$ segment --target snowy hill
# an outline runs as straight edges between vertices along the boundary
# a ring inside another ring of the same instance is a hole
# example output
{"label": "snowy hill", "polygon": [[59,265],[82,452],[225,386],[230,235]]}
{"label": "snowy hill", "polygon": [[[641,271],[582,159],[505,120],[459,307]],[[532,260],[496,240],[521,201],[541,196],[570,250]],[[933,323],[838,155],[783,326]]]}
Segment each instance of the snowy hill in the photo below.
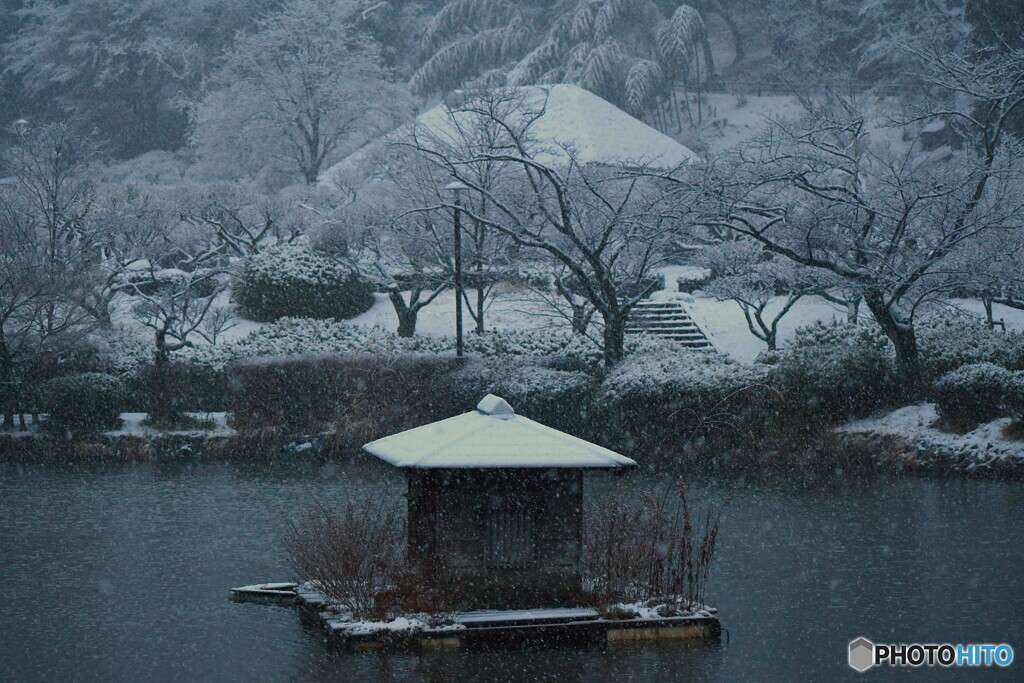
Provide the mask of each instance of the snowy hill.
{"label": "snowy hill", "polygon": [[[528,124],[531,152],[537,162],[552,165],[564,164],[568,158],[567,149],[571,150],[579,162],[618,166],[647,164],[661,168],[671,168],[698,159],[697,155],[684,145],[635,118],[603,99],[575,85],[558,84],[512,88],[500,91],[498,109],[504,117],[525,127],[530,118],[537,118]],[[468,131],[476,130],[480,115],[453,105],[440,104],[423,113],[413,122],[368,145],[327,170],[321,177],[320,185],[329,184],[336,178],[356,172],[388,145],[410,140],[414,136],[421,142],[439,146],[456,145]]]}

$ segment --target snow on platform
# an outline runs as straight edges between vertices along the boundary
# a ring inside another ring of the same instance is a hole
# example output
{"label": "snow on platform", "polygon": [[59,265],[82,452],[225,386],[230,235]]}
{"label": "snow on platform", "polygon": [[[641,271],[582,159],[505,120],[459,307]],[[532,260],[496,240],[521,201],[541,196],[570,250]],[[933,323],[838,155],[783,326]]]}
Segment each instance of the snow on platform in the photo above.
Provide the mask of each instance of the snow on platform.
{"label": "snow on platform", "polygon": [[592,608],[553,608],[510,610],[481,610],[463,613],[456,615],[454,621],[459,624],[477,626],[495,624],[503,624],[525,622],[539,623],[546,622],[560,622],[595,619],[599,616],[597,611]]}

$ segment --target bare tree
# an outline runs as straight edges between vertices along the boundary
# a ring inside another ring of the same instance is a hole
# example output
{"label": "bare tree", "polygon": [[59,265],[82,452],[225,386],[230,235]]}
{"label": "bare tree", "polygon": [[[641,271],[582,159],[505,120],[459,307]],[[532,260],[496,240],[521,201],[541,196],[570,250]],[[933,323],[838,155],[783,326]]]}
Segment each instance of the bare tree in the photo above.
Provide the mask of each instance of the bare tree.
{"label": "bare tree", "polygon": [[25,386],[25,371],[31,361],[58,355],[84,337],[92,329],[89,317],[77,304],[77,294],[81,291],[84,278],[98,257],[84,227],[93,202],[93,188],[86,171],[95,153],[95,145],[63,123],[37,127],[19,126],[11,131],[15,143],[3,151],[0,169],[9,176],[0,186],[0,295],[0,382],[4,387],[5,424],[10,427],[19,388]]}
{"label": "bare tree", "polygon": [[[808,269],[766,251],[758,243],[747,240],[727,242],[703,249],[699,256],[699,263],[713,272],[713,278],[706,288],[707,293],[720,300],[732,300],[740,306],[749,330],[758,339],[766,343],[769,351],[777,351],[778,327],[781,321],[800,299],[811,293],[818,293],[824,289],[825,282],[817,276],[816,269]],[[768,309],[777,297],[781,297],[781,306]]]}
{"label": "bare tree", "polygon": [[294,242],[305,232],[306,226],[297,205],[286,197],[280,196],[268,197],[241,183],[219,183],[210,188],[189,193],[182,201],[184,207],[180,212],[180,219],[211,234],[212,242],[223,255],[243,257],[258,253],[264,247]]}
{"label": "bare tree", "polygon": [[276,158],[312,185],[326,162],[346,145],[355,146],[380,129],[388,127],[404,103],[404,90],[391,80],[382,65],[377,44],[356,28],[356,3],[319,0],[287,0],[278,11],[260,18],[252,31],[239,34],[212,80],[218,86],[193,107],[193,142],[205,153],[219,152],[228,159],[242,164],[247,151],[253,159],[255,171]]}
{"label": "bare tree", "polygon": [[904,390],[911,396],[920,395],[922,378],[913,317],[921,304],[945,291],[958,276],[950,272],[956,252],[986,235],[1019,230],[1024,220],[1021,155],[1017,143],[1004,136],[1004,125],[1024,100],[1024,52],[970,59],[954,55],[921,55],[929,62],[932,85],[949,94],[949,106],[935,102],[893,125],[908,128],[938,117],[953,123],[969,146],[944,158],[912,146],[900,150],[890,142],[872,144],[869,121],[854,102],[836,98],[794,122],[776,121],[759,139],[724,159],[706,166],[699,180],[671,174],[665,176],[689,192],[685,203],[699,202],[702,212],[697,222],[755,239],[768,250],[801,265],[831,272],[855,288],[894,347]]}
{"label": "bare tree", "polygon": [[[646,179],[619,169],[580,163],[571,148],[551,142],[541,143],[533,138],[530,127],[544,112],[544,103],[522,101],[514,92],[496,91],[470,97],[453,112],[461,130],[493,129],[494,137],[469,137],[456,133],[459,144],[447,144],[428,134],[416,135],[410,145],[453,180],[465,184],[480,203],[460,207],[473,220],[539,256],[562,264],[580,286],[582,295],[593,305],[603,321],[603,353],[608,366],[622,359],[626,318],[634,305],[649,293],[641,285],[662,257],[662,248],[669,235],[670,221],[658,207],[662,196]],[[496,165],[507,169],[502,182],[492,187],[480,182],[480,169]],[[456,205],[449,199],[439,205],[453,211]],[[416,211],[437,210],[438,205]]]}
{"label": "bare tree", "polygon": [[153,331],[153,361],[156,384],[150,419],[155,425],[173,425],[180,419],[170,393],[169,363],[174,352],[193,347],[197,338],[215,344],[217,335],[226,329],[227,322],[221,310],[213,305],[217,297],[227,287],[218,268],[198,268],[188,271],[176,270],[176,278],[160,277],[155,266],[155,259],[150,259],[148,283],[158,283],[153,289],[144,288],[137,283],[130,283],[137,302],[131,309],[132,315],[139,323]]}

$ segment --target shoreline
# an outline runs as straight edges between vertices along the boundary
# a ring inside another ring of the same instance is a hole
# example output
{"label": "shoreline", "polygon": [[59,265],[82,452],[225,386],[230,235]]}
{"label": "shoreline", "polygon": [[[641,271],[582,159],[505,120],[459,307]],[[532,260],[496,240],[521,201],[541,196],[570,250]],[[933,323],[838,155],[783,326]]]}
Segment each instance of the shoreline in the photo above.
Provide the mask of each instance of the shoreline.
{"label": "shoreline", "polygon": [[[711,458],[678,455],[679,464],[692,471],[719,470],[782,472],[791,471],[835,471],[842,475],[863,471],[889,476],[956,477],[1024,481],[1024,440],[1006,439],[1000,432],[1009,420],[1005,418],[981,425],[966,434],[945,433],[932,426],[935,416],[933,404],[917,404],[877,417],[854,421],[831,430],[808,446],[740,453],[724,452]],[[316,434],[285,434],[275,430],[237,432],[228,426],[223,413],[207,415],[214,425],[210,429],[162,430],[141,426],[142,414],[132,412],[119,429],[73,439],[41,431],[0,431],[0,460],[17,463],[91,462],[266,461],[291,460],[324,461],[349,459],[360,444],[345,444],[329,431]],[[655,455],[641,459],[641,464],[658,467],[673,463],[673,456]]]}

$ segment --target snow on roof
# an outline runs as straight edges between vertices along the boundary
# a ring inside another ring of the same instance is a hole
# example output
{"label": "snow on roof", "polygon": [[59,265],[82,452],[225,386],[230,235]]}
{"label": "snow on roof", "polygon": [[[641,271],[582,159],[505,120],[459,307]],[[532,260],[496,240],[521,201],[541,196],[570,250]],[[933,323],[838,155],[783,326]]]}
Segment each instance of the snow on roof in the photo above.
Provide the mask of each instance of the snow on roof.
{"label": "snow on roof", "polygon": [[616,468],[636,465],[635,461],[610,450],[556,430],[517,414],[503,398],[488,394],[478,405],[476,410],[379,439],[363,446],[364,450],[397,467],[406,468]]}
{"label": "snow on roof", "polygon": [[[535,161],[548,165],[564,165],[569,158],[565,148],[571,149],[578,162],[585,164],[593,163],[614,166],[648,166],[667,169],[698,160],[698,155],[680,143],[630,115],[597,95],[572,84],[510,87],[501,91],[515,107],[526,115],[541,114],[529,127],[529,135],[534,141],[534,149],[529,150]],[[414,133],[421,138],[432,138],[443,143],[453,141],[472,128],[474,113],[440,104],[423,113],[412,123],[402,127],[344,159],[326,171],[321,183],[359,168],[383,144],[397,143],[410,138]]]}

